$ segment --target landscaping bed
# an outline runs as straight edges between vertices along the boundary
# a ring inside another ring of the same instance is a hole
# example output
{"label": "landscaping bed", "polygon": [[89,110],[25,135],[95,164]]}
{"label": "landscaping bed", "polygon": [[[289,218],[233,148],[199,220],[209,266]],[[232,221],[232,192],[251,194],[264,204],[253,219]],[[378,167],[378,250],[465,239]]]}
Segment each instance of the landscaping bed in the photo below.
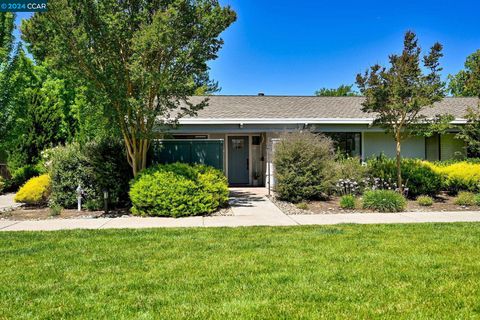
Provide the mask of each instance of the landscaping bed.
{"label": "landscaping bed", "polygon": [[338,318],[391,319],[397,318],[420,319],[472,319],[480,316],[480,223],[456,223],[451,224],[389,225],[344,225],[332,227],[272,227],[185,229],[70,231],[48,232],[6,232],[0,234],[0,253],[2,260],[0,267],[0,318],[11,319],[107,318],[140,319],[265,319],[328,318],[334,315]]}
{"label": "landscaping bed", "polygon": [[408,211],[429,212],[480,210],[480,162],[476,159],[460,159],[447,161],[429,162],[424,160],[404,158],[398,161],[382,154],[362,161],[358,158],[349,157],[341,153],[335,153],[333,141],[324,135],[307,132],[298,132],[284,135],[276,147],[273,158],[275,167],[275,195],[278,199],[273,199],[277,206],[287,214],[316,214],[366,212],[399,212]]}
{"label": "landscaping bed", "polygon": [[[111,211],[107,214],[102,211],[88,211],[84,210],[80,211],[73,209],[62,209],[59,215],[52,215],[51,208],[42,208],[23,207],[5,212],[0,212],[0,220],[36,220],[59,219],[69,219],[82,218],[86,219],[103,218],[128,217],[133,216],[129,211],[129,209],[118,209]],[[233,213],[230,207],[222,208],[208,215],[210,216],[232,216]]]}
{"label": "landscaping bed", "polygon": [[103,211],[79,211],[71,209],[63,209],[59,215],[52,215],[50,208],[27,208],[23,207],[18,209],[0,214],[0,219],[7,220],[42,220],[58,218],[64,219],[79,218],[98,218],[104,215]]}
{"label": "landscaping bed", "polygon": [[[350,210],[352,209],[343,209],[340,205],[340,197],[336,196],[322,201],[313,201],[303,202],[299,204],[295,204],[280,200],[274,197],[269,198],[287,215],[309,214],[334,214],[357,213],[370,213],[376,211],[361,208]],[[434,198],[433,206],[420,206],[416,200],[407,200],[407,205],[405,211],[412,212],[441,212],[464,211],[475,211],[480,210],[480,206],[464,206],[455,204],[456,197],[443,193]]]}

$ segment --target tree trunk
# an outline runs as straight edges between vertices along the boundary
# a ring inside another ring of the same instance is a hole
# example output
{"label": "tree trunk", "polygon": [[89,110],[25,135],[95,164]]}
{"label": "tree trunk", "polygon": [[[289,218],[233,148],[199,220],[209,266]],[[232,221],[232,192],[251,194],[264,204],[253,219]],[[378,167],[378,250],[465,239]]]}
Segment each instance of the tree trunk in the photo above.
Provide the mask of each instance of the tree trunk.
{"label": "tree trunk", "polygon": [[401,171],[401,139],[398,133],[395,137],[396,143],[396,158],[397,178],[397,187],[399,192],[403,194],[402,180]]}
{"label": "tree trunk", "polygon": [[132,169],[134,178],[141,171],[146,168],[147,164],[147,155],[148,149],[150,145],[150,141],[147,139],[138,139],[132,136],[129,140],[126,136],[124,136],[127,152],[127,159]]}
{"label": "tree trunk", "polygon": [[149,144],[147,140],[143,139],[137,141],[138,144],[135,156],[135,162],[136,166],[134,168],[133,166],[133,171],[134,177],[141,171],[147,167],[147,156],[148,146]]}

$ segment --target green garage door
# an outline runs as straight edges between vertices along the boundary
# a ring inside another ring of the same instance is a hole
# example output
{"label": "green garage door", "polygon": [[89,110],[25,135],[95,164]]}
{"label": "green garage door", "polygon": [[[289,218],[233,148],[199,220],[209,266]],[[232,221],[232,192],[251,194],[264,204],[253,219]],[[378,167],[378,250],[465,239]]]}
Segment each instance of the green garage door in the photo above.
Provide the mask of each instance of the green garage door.
{"label": "green garage door", "polygon": [[165,163],[172,163],[176,162],[189,163],[197,163],[209,165],[221,170],[223,170],[223,150],[224,140],[203,140],[195,139],[189,140],[179,139],[177,140],[157,140],[152,143],[152,164]]}

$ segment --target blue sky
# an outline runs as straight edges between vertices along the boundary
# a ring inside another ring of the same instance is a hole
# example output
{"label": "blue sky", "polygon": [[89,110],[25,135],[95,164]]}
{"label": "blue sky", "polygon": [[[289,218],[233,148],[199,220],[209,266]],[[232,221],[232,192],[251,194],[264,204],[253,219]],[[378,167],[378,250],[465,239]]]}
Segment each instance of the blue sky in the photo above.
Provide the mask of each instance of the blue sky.
{"label": "blue sky", "polygon": [[[444,45],[443,74],[455,73],[463,67],[466,56],[480,48],[480,22],[478,15],[480,3],[476,1],[377,1],[251,0],[219,0],[224,5],[230,5],[237,13],[238,19],[222,36],[226,42],[217,59],[211,63],[211,76],[222,86],[221,94],[256,94],[260,92],[270,95],[312,95],[319,87],[336,87],[341,84],[353,84],[357,73],[376,63],[386,64],[389,53],[401,51],[403,35],[407,29],[417,32],[422,48],[428,49],[436,40]],[[20,18],[29,16],[23,13]]]}
{"label": "blue sky", "polygon": [[401,50],[404,31],[411,29],[417,33],[422,48],[428,49],[436,40],[444,45],[443,74],[455,73],[463,67],[466,56],[480,48],[480,5],[478,1],[359,1],[269,0],[221,0],[222,4],[231,6],[238,13],[238,20],[223,35],[225,43],[218,60],[211,63],[211,75],[222,87],[221,94],[254,94],[258,93],[286,95],[312,95],[319,87],[336,87],[341,84],[352,84],[357,73],[376,63],[386,64],[389,54]]}

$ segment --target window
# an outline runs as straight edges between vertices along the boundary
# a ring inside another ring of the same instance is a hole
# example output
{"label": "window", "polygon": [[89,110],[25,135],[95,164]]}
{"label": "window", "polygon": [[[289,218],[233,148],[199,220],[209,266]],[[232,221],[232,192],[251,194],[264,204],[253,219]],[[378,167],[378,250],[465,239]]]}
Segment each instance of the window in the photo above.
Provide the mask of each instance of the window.
{"label": "window", "polygon": [[333,140],[336,151],[341,152],[348,156],[353,157],[361,157],[361,132],[325,132],[324,134],[329,137]]}
{"label": "window", "polygon": [[260,145],[260,141],[261,142],[260,136],[252,136],[252,145]]}
{"label": "window", "polygon": [[244,141],[246,140],[242,139],[234,139],[233,137],[232,142],[232,148],[235,150],[240,150],[244,148]]}

